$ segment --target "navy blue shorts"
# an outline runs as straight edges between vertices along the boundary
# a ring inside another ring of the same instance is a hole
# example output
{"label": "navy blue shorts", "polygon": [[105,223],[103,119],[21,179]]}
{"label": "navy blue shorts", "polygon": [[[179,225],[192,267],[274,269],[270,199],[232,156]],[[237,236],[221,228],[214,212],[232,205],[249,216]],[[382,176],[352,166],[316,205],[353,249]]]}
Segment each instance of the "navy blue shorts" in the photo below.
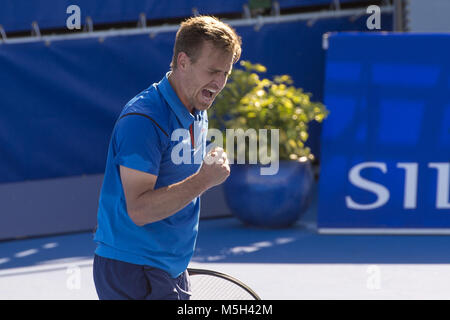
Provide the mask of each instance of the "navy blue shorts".
{"label": "navy blue shorts", "polygon": [[171,278],[167,272],[153,267],[138,265],[102,257],[95,254],[94,260],[93,271],[94,281],[97,293],[100,300],[128,300],[132,299],[141,300],[188,300],[190,297],[190,289],[189,276],[186,270],[177,278]]}

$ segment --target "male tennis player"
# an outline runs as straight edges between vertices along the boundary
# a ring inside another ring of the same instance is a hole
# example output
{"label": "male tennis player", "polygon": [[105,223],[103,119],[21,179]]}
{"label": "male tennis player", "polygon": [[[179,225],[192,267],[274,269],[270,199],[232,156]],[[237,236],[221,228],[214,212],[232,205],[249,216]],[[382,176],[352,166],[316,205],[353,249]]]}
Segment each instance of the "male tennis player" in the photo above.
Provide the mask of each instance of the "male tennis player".
{"label": "male tennis player", "polygon": [[241,39],[231,27],[212,17],[197,16],[182,23],[176,35],[171,69],[162,80],[137,95],[124,108],[114,128],[109,147],[104,178],[99,201],[98,216],[98,226],[95,236],[96,246],[93,271],[96,289],[100,299],[189,299],[189,281],[186,269],[193,254],[198,228],[200,204],[199,196],[208,189],[223,182],[231,174],[225,152],[219,148],[212,149],[207,157],[215,162],[203,160],[206,153],[207,110],[224,87],[233,65],[241,55]]}

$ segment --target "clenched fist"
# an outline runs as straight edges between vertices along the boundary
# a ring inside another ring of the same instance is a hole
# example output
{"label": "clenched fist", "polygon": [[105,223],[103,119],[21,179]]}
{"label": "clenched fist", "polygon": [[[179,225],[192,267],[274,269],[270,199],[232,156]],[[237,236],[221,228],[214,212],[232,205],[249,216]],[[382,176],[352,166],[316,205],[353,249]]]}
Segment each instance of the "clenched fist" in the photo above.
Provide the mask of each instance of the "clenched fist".
{"label": "clenched fist", "polygon": [[223,149],[219,147],[215,147],[208,153],[204,159],[201,167],[199,171],[199,176],[201,176],[204,180],[208,188],[218,185],[224,182],[230,174],[230,169],[229,164],[226,153]]}

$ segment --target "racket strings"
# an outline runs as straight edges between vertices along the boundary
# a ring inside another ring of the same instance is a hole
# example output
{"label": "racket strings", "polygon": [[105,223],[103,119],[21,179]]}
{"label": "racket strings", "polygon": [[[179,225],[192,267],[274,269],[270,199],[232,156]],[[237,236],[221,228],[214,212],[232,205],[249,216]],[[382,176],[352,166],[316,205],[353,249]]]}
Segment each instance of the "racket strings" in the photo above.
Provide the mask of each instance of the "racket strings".
{"label": "racket strings", "polygon": [[243,288],[239,285],[233,282],[219,277],[208,275],[201,275],[191,275],[190,277],[191,289],[192,293],[191,300],[254,300],[254,297],[250,294]]}

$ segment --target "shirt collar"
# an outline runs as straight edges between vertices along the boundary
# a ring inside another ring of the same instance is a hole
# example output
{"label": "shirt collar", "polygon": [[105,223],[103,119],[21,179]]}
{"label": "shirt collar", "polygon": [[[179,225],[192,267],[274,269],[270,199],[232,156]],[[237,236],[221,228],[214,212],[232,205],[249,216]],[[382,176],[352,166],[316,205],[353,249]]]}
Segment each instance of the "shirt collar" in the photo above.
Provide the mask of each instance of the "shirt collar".
{"label": "shirt collar", "polygon": [[158,84],[158,88],[166,101],[181,123],[184,128],[189,128],[190,126],[199,115],[200,112],[194,108],[194,115],[190,113],[181,101],[170,83],[168,79],[170,74],[170,70]]}

